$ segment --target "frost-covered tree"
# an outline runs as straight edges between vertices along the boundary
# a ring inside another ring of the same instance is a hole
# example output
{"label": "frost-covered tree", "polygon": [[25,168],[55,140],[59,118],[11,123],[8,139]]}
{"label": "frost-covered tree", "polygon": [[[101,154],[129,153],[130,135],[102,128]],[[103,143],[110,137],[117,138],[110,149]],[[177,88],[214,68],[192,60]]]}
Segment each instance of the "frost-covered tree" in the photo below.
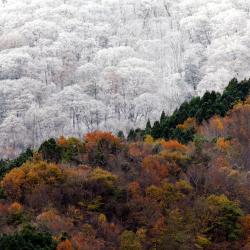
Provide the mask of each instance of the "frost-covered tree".
{"label": "frost-covered tree", "polygon": [[[30,146],[36,147],[43,140],[63,134],[80,136],[88,130],[102,129],[127,132],[133,127],[144,126],[149,119],[153,122],[158,119],[163,109],[168,115],[183,101],[194,95],[203,93],[207,90],[221,90],[233,76],[241,79],[249,77],[250,59],[250,5],[248,0],[104,0],[52,0],[1,0],[0,5],[0,132],[1,146],[18,150]],[[0,155],[9,156],[6,150]]]}

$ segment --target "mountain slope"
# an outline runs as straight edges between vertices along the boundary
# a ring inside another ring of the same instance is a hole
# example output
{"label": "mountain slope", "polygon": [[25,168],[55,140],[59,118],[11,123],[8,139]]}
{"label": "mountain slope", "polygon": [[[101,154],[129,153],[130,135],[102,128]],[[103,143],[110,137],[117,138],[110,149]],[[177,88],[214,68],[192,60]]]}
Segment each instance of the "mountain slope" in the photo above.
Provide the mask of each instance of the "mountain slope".
{"label": "mountain slope", "polygon": [[[118,137],[109,132],[97,131],[87,133],[82,139],[61,137],[56,140],[52,138],[44,142],[37,151],[27,150],[14,160],[0,160],[0,249],[9,250],[23,249],[28,250],[40,249],[57,250],[65,249],[76,250],[98,249],[107,250],[147,250],[151,249],[168,250],[178,249],[185,250],[195,249],[214,250],[228,249],[232,250],[249,250],[250,228],[250,157],[249,153],[250,147],[250,96],[232,106],[225,116],[215,115],[197,127],[194,140],[185,145],[175,140],[155,139],[148,134],[144,140],[130,141]],[[235,85],[231,83],[224,93],[229,96]],[[210,112],[209,106],[203,114],[205,119]],[[186,111],[191,114],[193,108],[190,104]],[[178,124],[184,128],[188,123]],[[244,90],[243,85],[238,88]]]}
{"label": "mountain slope", "polygon": [[207,90],[221,91],[232,77],[242,78],[249,77],[250,59],[250,3],[246,0],[209,0],[205,2],[200,0],[185,1],[154,0],[70,0],[41,1],[33,0],[2,0],[0,8],[0,145],[8,155],[14,150],[19,151],[28,146],[38,146],[40,142],[51,136],[68,135],[80,136],[88,130],[100,129],[117,131],[121,129],[125,131],[132,127],[143,126],[149,117],[152,121],[158,118],[163,109],[168,114],[184,101],[194,95],[202,94]]}

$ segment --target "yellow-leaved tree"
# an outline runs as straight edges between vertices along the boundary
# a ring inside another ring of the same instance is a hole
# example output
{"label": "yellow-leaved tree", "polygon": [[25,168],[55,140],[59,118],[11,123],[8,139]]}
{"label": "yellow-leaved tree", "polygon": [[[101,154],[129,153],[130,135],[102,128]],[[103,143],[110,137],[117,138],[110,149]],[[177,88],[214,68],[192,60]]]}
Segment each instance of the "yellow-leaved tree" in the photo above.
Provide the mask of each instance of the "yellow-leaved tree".
{"label": "yellow-leaved tree", "polygon": [[55,164],[49,163],[42,161],[36,162],[28,162],[19,168],[15,168],[5,175],[5,176],[1,182],[1,186],[4,190],[8,198],[18,201],[25,195],[32,192],[37,186],[44,185],[54,185],[62,183],[66,177],[62,170]]}

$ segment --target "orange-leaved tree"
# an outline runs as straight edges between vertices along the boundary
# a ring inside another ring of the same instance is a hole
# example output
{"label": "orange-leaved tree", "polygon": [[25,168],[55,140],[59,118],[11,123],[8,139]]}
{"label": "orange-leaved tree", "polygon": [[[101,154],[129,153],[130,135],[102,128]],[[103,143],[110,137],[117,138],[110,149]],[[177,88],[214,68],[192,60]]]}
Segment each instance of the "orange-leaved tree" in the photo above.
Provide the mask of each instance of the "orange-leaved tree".
{"label": "orange-leaved tree", "polygon": [[105,166],[107,163],[110,156],[110,155],[115,154],[121,149],[122,145],[121,140],[109,132],[96,131],[88,133],[87,133],[84,138],[86,150],[87,151],[88,159],[91,164]]}
{"label": "orange-leaved tree", "polygon": [[146,157],[145,157],[142,163],[142,174],[145,179],[146,182],[146,180],[151,184],[160,184],[161,180],[162,180],[168,176],[169,169],[166,161],[162,156],[158,155],[150,155]]}
{"label": "orange-leaved tree", "polygon": [[70,240],[67,239],[59,243],[56,249],[57,250],[73,250],[73,248],[72,244]]}
{"label": "orange-leaved tree", "polygon": [[5,175],[5,176],[1,182],[1,186],[4,190],[7,197],[13,200],[22,200],[27,193],[31,193],[37,186],[44,185],[54,185],[62,183],[65,179],[65,176],[63,172],[56,164],[49,163],[42,161],[37,162],[28,162],[19,168],[15,168]]}

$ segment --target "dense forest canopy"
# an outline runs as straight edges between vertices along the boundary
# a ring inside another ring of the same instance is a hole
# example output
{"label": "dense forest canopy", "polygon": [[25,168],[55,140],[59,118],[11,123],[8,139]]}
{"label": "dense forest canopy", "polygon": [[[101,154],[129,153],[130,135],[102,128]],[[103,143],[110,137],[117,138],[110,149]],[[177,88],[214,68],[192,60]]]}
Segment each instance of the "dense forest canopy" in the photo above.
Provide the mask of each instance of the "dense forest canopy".
{"label": "dense forest canopy", "polygon": [[0,142],[2,156],[12,157],[29,146],[38,147],[41,142],[50,137],[59,137],[60,135],[82,137],[83,133],[97,129],[117,131],[121,129],[126,134],[131,128],[144,127],[149,118],[154,123],[164,109],[166,115],[170,115],[181,103],[195,95],[202,95],[207,90],[222,91],[229,80],[234,77],[240,80],[249,77],[250,59],[250,2],[245,0],[82,0],[1,0],[0,5]]}
{"label": "dense forest canopy", "polygon": [[[161,115],[158,127],[147,125],[145,130],[136,130],[126,139],[121,131],[118,137],[110,132],[100,131],[88,132],[82,139],[71,137],[48,138],[35,150],[28,149],[13,160],[1,160],[0,165],[0,249],[11,250],[152,250],[248,250],[250,246],[250,135],[250,98],[249,93],[250,81],[237,82],[234,78],[222,94],[207,91],[202,98],[195,97],[189,102],[185,102],[171,116]],[[167,132],[179,129],[182,133]],[[199,111],[196,107],[197,103],[202,104]],[[189,131],[192,127],[192,136],[188,137]]]}
{"label": "dense forest canopy", "polygon": [[18,0],[0,0],[0,250],[250,250],[250,43],[250,0]]}

